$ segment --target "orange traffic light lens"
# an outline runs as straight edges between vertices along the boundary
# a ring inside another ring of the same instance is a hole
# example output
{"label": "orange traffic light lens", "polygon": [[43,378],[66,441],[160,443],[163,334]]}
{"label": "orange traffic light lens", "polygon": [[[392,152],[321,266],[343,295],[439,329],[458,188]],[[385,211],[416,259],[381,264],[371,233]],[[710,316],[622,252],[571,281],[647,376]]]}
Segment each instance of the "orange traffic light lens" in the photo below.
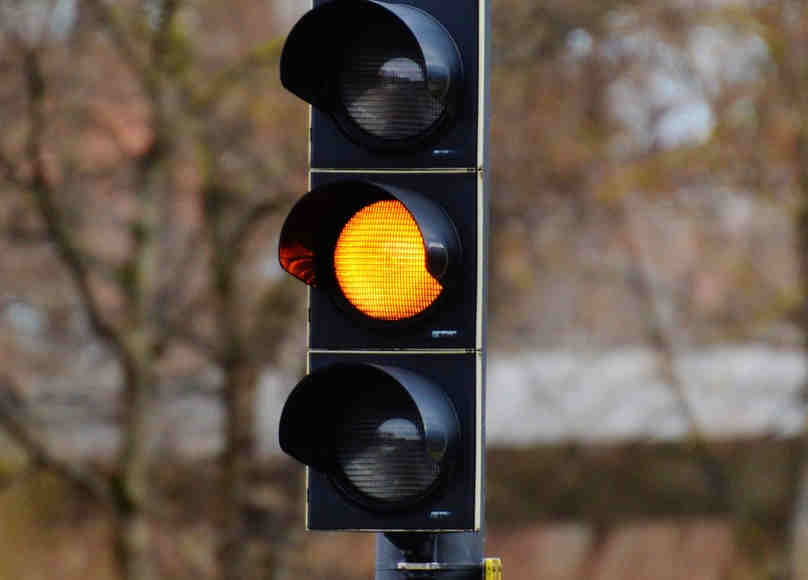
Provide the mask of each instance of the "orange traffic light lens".
{"label": "orange traffic light lens", "polygon": [[400,320],[412,317],[424,311],[435,301],[444,288],[426,269],[426,257],[423,238],[415,221],[403,204],[395,200],[384,200],[367,205],[351,217],[342,230],[337,240],[334,256],[334,265],[337,281],[347,300],[360,311],[370,317],[383,320]]}

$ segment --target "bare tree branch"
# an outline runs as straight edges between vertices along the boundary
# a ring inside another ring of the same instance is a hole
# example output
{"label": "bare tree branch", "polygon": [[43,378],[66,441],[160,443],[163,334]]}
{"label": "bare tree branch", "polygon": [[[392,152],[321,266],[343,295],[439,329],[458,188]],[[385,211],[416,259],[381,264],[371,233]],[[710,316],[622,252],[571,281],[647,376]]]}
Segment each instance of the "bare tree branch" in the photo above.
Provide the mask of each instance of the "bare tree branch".
{"label": "bare tree branch", "polygon": [[277,213],[279,210],[283,209],[283,204],[275,200],[268,200],[255,205],[246,213],[235,227],[230,237],[229,246],[231,250],[232,258],[238,262],[240,259],[246,242],[254,229],[266,218]]}
{"label": "bare tree branch", "polygon": [[[222,484],[222,495],[225,500],[220,526],[222,531],[217,553],[222,579],[233,580],[244,577],[247,551],[244,540],[246,536],[245,505],[247,501],[249,464],[253,461],[256,443],[254,420],[256,396],[257,370],[249,356],[238,321],[238,298],[234,286],[237,262],[224,230],[224,214],[221,207],[231,195],[230,190],[221,184],[215,157],[208,155],[211,160],[201,191],[203,198],[203,224],[210,241],[209,274],[214,297],[219,346],[217,360],[224,371],[225,381],[222,396],[225,412],[225,449],[221,456]],[[210,144],[200,139],[199,148],[207,153]]]}
{"label": "bare tree branch", "polygon": [[12,475],[0,482],[0,494],[11,488],[18,483],[26,480],[38,472],[42,466],[37,462],[29,460],[27,464]]}
{"label": "bare tree branch", "polygon": [[181,262],[170,279],[157,293],[155,313],[156,323],[160,330],[158,341],[162,344],[170,340],[177,340],[192,348],[198,353],[213,362],[219,361],[221,357],[221,351],[220,346],[195,330],[193,326],[194,317],[193,313],[210,298],[203,293],[187,301],[188,292],[184,291],[187,278],[188,268]]}
{"label": "bare tree branch", "polygon": [[28,185],[20,178],[18,176],[14,164],[4,153],[0,152],[0,176],[9,183],[21,189],[28,189]]}
{"label": "bare tree branch", "polygon": [[688,399],[684,385],[676,369],[676,341],[672,332],[665,323],[659,296],[654,286],[645,255],[633,224],[629,195],[623,195],[619,203],[619,211],[624,231],[625,246],[630,256],[631,270],[628,279],[636,295],[644,305],[643,313],[647,334],[654,350],[659,356],[659,367],[664,380],[673,394],[680,412],[685,419],[692,433],[699,438],[703,438],[703,430],[693,408]]}
{"label": "bare tree branch", "polygon": [[100,477],[95,473],[85,470],[73,463],[62,460],[51,454],[44,443],[35,436],[25,420],[21,417],[23,410],[20,404],[14,404],[15,396],[15,390],[9,378],[5,376],[0,376],[0,425],[3,429],[26,453],[34,465],[41,466],[63,477],[99,500],[109,505],[113,504],[113,495],[108,481]]}
{"label": "bare tree branch", "polygon": [[209,359],[216,360],[220,357],[221,351],[219,345],[214,344],[204,337],[195,332],[193,329],[189,328],[187,316],[178,316],[167,316],[158,318],[158,322],[163,330],[163,336],[167,339],[176,339],[186,344],[202,355]]}
{"label": "bare tree branch", "polygon": [[617,202],[617,209],[624,236],[624,244],[629,254],[633,270],[629,278],[632,287],[643,308],[643,318],[646,324],[647,336],[657,356],[659,372],[674,397],[679,411],[688,424],[690,439],[701,461],[705,474],[709,480],[715,498],[719,501],[728,501],[729,480],[723,465],[707,446],[703,429],[693,408],[688,399],[684,383],[676,368],[676,342],[672,332],[667,326],[661,313],[662,309],[647,264],[647,260],[633,224],[629,195],[624,193]]}
{"label": "bare tree branch", "polygon": [[98,299],[91,287],[88,269],[79,249],[66,225],[60,211],[53,200],[53,193],[46,175],[42,153],[42,145],[44,130],[43,104],[45,89],[45,82],[36,52],[30,51],[26,54],[25,65],[29,102],[30,133],[27,148],[27,155],[32,167],[32,175],[30,188],[51,240],[74,281],[83,305],[89,317],[92,326],[99,336],[109,341],[122,356],[128,356],[125,341],[121,333],[104,316]]}
{"label": "bare tree branch", "polygon": [[203,110],[218,102],[226,93],[236,87],[243,78],[252,71],[276,64],[280,58],[281,53],[286,37],[280,37],[272,40],[258,47],[249,53],[240,61],[214,78],[205,89],[198,91],[189,90],[187,94],[191,97],[191,103],[196,110]]}
{"label": "bare tree branch", "polygon": [[151,62],[153,67],[159,73],[164,72],[166,58],[172,49],[172,40],[171,36],[175,18],[182,4],[181,0],[160,0],[157,17],[158,20],[156,30],[152,37],[151,52]]}
{"label": "bare tree branch", "polygon": [[[808,46],[808,8],[803,4],[785,4],[781,6],[783,20],[786,25],[783,31],[778,31],[785,39],[786,49],[782,51],[778,68],[782,73],[790,105],[798,115],[799,123],[795,143],[796,180],[799,198],[799,207],[795,221],[799,266],[799,280],[803,294],[801,310],[798,317],[798,323],[802,332],[804,356],[808,356],[808,110],[808,63],[805,58],[805,50]],[[808,542],[808,413],[803,418],[801,434],[792,464],[794,493],[793,505],[788,533],[788,577],[797,580],[808,576],[808,558],[805,553]],[[803,380],[802,392],[803,414],[808,396],[808,378]]]}
{"label": "bare tree branch", "polygon": [[132,69],[147,94],[154,96],[158,82],[153,70],[149,67],[148,60],[135,46],[124,22],[116,8],[102,0],[85,0],[86,3],[103,26],[108,36],[114,44],[124,60]]}

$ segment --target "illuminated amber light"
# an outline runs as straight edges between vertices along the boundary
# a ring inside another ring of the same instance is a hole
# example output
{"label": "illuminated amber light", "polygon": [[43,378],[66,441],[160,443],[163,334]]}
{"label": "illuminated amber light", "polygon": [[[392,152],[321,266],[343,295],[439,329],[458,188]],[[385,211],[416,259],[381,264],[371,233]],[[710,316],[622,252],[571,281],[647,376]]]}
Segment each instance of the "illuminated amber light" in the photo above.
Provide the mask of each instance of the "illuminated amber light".
{"label": "illuminated amber light", "polygon": [[342,230],[337,241],[334,257],[334,266],[338,283],[347,300],[360,311],[373,318],[385,320],[399,320],[409,318],[423,312],[435,301],[444,288],[426,269],[426,257],[423,238],[415,221],[402,203],[395,200],[382,200],[366,206],[353,215]]}

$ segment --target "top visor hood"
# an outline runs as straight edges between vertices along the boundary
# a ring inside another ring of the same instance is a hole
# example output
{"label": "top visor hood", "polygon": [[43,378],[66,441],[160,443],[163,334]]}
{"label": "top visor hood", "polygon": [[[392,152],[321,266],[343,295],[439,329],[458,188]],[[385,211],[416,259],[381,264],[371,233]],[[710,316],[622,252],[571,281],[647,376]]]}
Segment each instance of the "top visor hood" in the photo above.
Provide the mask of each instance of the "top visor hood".
{"label": "top visor hood", "polygon": [[361,37],[364,29],[377,23],[396,27],[406,33],[417,47],[424,64],[427,86],[433,96],[448,107],[453,107],[462,81],[463,73],[459,50],[447,30],[431,15],[413,6],[372,0],[333,0],[311,10],[300,19],[289,34],[281,55],[281,81],[284,87],[308,103],[329,113],[336,109],[338,97],[335,82],[343,64],[345,51]]}

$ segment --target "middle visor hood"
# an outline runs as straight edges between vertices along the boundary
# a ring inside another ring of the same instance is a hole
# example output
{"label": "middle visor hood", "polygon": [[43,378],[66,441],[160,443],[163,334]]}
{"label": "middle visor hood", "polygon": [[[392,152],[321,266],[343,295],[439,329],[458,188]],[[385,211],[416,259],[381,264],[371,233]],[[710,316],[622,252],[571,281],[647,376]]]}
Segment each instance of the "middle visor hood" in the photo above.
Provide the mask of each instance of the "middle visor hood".
{"label": "middle visor hood", "polygon": [[415,222],[423,240],[426,259],[425,268],[435,279],[445,285],[451,285],[457,274],[461,260],[461,245],[458,234],[453,223],[440,205],[420,194],[396,187],[358,180],[342,180],[315,188],[300,199],[292,209],[282,227],[279,245],[279,261],[283,269],[310,286],[319,287],[332,278],[323,271],[330,263],[335,243],[343,227],[357,211],[370,204],[380,200],[396,200],[403,204]]}

